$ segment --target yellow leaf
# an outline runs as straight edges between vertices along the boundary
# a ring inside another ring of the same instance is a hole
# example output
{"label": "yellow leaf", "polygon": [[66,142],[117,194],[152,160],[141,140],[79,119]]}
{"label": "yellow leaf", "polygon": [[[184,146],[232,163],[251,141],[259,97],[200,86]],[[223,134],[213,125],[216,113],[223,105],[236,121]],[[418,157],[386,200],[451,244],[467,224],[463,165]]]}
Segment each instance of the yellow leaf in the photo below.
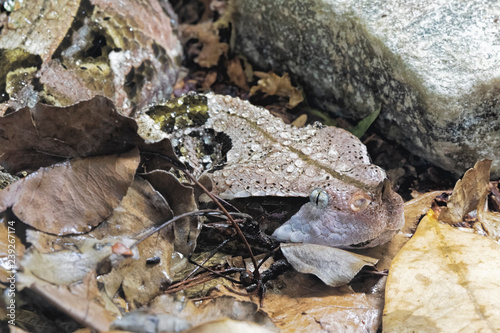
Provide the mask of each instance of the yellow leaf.
{"label": "yellow leaf", "polygon": [[462,232],[449,226],[438,222],[434,213],[431,209],[425,218],[421,221],[414,236],[402,249],[394,259],[390,270],[386,288],[386,303],[384,311],[383,327],[385,332],[474,332],[485,331],[492,332],[500,330],[500,281],[498,277],[500,273],[500,245],[492,240],[475,234]]}

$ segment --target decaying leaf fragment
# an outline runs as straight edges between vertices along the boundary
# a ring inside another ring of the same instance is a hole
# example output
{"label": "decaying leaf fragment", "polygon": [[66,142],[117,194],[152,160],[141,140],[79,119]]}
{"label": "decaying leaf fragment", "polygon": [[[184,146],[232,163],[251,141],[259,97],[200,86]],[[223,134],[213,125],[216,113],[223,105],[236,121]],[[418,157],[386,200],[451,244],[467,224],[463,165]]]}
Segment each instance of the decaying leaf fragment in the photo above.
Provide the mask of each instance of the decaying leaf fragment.
{"label": "decaying leaf fragment", "polygon": [[261,91],[268,95],[275,95],[289,98],[288,108],[293,108],[303,101],[303,96],[301,92],[298,88],[292,86],[288,73],[286,73],[281,77],[276,74],[272,72],[267,73],[263,72],[257,72],[257,71],[253,73],[260,78],[257,85],[250,88],[250,95],[252,95],[259,91]]}
{"label": "decaying leaf fragment", "polygon": [[324,283],[332,287],[342,286],[350,282],[359,271],[365,266],[374,266],[378,260],[376,259],[335,248],[321,245],[296,243],[281,244],[281,249],[288,262],[299,272],[309,274],[313,274],[320,278]]}
{"label": "decaying leaf fragment", "polygon": [[216,29],[211,22],[207,21],[207,22],[195,25],[180,25],[181,37],[182,39],[187,40],[192,38],[196,38],[202,46],[200,51],[192,46],[187,52],[190,56],[196,56],[195,61],[202,67],[208,68],[217,65],[219,58],[223,55],[227,55],[230,46],[226,43],[221,43]]}
{"label": "decaying leaf fragment", "polygon": [[430,326],[440,332],[483,331],[500,331],[500,315],[497,310],[500,306],[500,283],[498,279],[500,272],[500,245],[486,237],[460,231],[445,224],[439,223],[432,209],[420,223],[415,234],[394,259],[390,270],[386,288],[386,305],[384,311],[383,327],[385,332],[409,332],[428,331]]}
{"label": "decaying leaf fragment", "polygon": [[464,216],[470,212],[477,209],[480,199],[487,195],[489,187],[491,160],[483,160],[478,162],[477,162],[475,166],[467,171],[461,180],[458,180],[453,190],[452,196],[448,202],[447,207],[443,208],[439,216],[439,221],[445,222],[451,224],[463,221]]}
{"label": "decaying leaf fragment", "polygon": [[73,234],[87,232],[108,217],[117,206],[125,195],[132,181],[140,160],[138,150],[134,149],[126,153],[97,157],[79,158],[40,169],[27,177],[12,184],[0,192],[0,211],[4,211],[10,207],[16,216],[27,224],[39,230],[56,235]]}

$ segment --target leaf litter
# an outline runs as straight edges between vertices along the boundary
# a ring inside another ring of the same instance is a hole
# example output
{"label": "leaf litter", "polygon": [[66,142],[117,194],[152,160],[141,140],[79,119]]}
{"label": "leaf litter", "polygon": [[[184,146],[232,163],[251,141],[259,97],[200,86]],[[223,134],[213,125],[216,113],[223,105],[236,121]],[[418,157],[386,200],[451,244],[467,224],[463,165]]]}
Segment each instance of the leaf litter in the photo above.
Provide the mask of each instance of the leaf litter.
{"label": "leaf litter", "polygon": [[[267,282],[263,306],[259,307],[259,299],[256,295],[242,296],[234,293],[246,289],[208,271],[203,272],[211,282],[198,290],[191,292],[195,287],[170,295],[157,296],[175,280],[186,278],[196,265],[191,264],[186,256],[174,251],[173,229],[176,235],[175,249],[188,254],[195,247],[198,235],[198,218],[190,218],[181,223],[169,226],[134,248],[131,243],[149,229],[191,208],[176,206],[175,202],[189,202],[188,206],[192,206],[191,192],[200,191],[185,189],[178,195],[176,191],[184,184],[167,181],[162,185],[163,178],[175,178],[162,174],[147,180],[148,175],[135,176],[122,201],[96,226],[86,225],[92,231],[79,235],[56,236],[33,230],[28,231],[29,239],[33,242],[27,253],[25,269],[19,276],[31,280],[30,269],[47,274],[29,262],[29,256],[40,255],[57,271],[59,252],[67,253],[69,259],[77,253],[85,256],[88,266],[78,266],[79,260],[68,262],[69,275],[51,276],[53,283],[38,279],[32,280],[33,290],[84,326],[103,331],[109,329],[111,320],[122,315],[124,319],[134,313],[144,313],[144,326],[135,326],[138,331],[153,321],[178,322],[185,324],[177,330],[199,324],[205,326],[229,323],[224,319],[210,323],[217,315],[208,316],[202,312],[210,303],[221,318],[234,316],[233,308],[245,308],[238,320],[247,320],[256,314],[267,316],[284,332],[330,330],[377,331],[381,317],[385,278],[378,279],[373,283],[357,289],[355,281],[349,286],[330,288],[313,275],[304,275],[292,270]],[[60,135],[60,129],[44,129],[33,114],[24,114],[24,127],[13,130],[11,125],[23,122],[18,120],[2,123],[0,117],[0,131],[6,129],[11,137],[6,141],[0,141],[1,163],[11,174],[25,170],[29,172],[74,158],[125,153],[137,145],[142,152],[155,152],[169,157],[170,162],[151,154],[141,154],[141,167],[145,172],[159,169],[168,170],[173,165],[180,165],[167,138],[153,145],[137,136],[135,122],[116,115],[100,104],[114,106],[97,96],[82,113],[78,113],[86,102],[53,111],[73,110],[66,115],[43,115],[57,125],[62,118],[64,122],[60,127],[69,129],[67,134]],[[252,83],[253,72],[245,60],[234,58],[228,61],[223,58],[231,57],[216,31],[212,30],[205,42],[213,54],[198,52],[206,46],[191,49],[199,62],[215,74],[214,67],[222,61],[232,82],[244,90]],[[413,234],[420,218],[438,192],[425,194],[407,203],[405,209],[406,225],[391,243],[359,253],[382,259],[376,266],[388,270],[392,258]],[[469,231],[487,232],[491,237],[499,225],[493,222],[496,213],[488,210],[488,202],[494,201],[491,196],[479,197],[478,220]],[[253,270],[252,265],[231,260],[229,255],[203,264],[219,271],[235,268]],[[139,258],[124,257],[112,252],[112,247],[120,243]],[[90,121],[83,131],[71,126],[84,123],[86,114],[97,118],[104,114],[103,119]],[[407,322],[388,322],[386,330],[402,331]],[[13,137],[24,131],[29,138],[22,142]],[[217,74],[204,83],[208,86],[217,85]],[[155,309],[157,302],[173,310]],[[471,215],[462,208],[455,216]],[[391,268],[390,279],[401,273]],[[152,332],[159,331],[161,326],[149,327]],[[271,266],[264,264],[259,271],[263,272]],[[413,304],[417,299],[404,294]],[[16,216],[2,221],[2,227]],[[387,284],[388,294],[395,284]],[[181,302],[186,295],[193,301]],[[321,257],[316,263],[321,272]],[[191,309],[182,316],[182,308]],[[469,203],[465,202],[458,205],[467,208]],[[179,241],[176,234],[181,234],[184,240]],[[23,245],[21,236],[15,243]],[[155,177],[160,178],[160,185],[154,181]],[[21,260],[22,251],[15,251]],[[158,267],[156,273],[152,272],[151,267]],[[129,329],[115,324],[114,328]],[[105,255],[95,255],[101,249]],[[176,315],[164,317],[170,311]],[[201,263],[201,259],[193,256],[196,262]],[[210,250],[200,256],[208,257]],[[72,282],[71,274],[79,280]],[[230,298],[221,301],[220,295]],[[283,96],[293,93],[293,88]],[[109,124],[99,128],[100,123]],[[13,141],[17,146],[8,146]],[[6,252],[1,258],[5,262]],[[392,299],[388,297],[388,308]],[[425,267],[423,260],[419,265]]]}
{"label": "leaf litter", "polygon": [[[38,230],[27,230],[27,240],[31,245],[24,254],[18,253],[23,272],[18,274],[20,285],[47,299],[59,310],[65,312],[81,325],[100,330],[108,329],[113,321],[128,313],[123,309],[145,311],[149,319],[160,320],[162,312],[187,321],[187,326],[203,325],[216,318],[214,314],[207,317],[207,304],[221,312],[217,318],[249,319],[248,315],[239,317],[226,311],[243,304],[253,304],[250,312],[266,316],[283,331],[309,330],[314,331],[327,327],[333,330],[343,327],[373,331],[380,325],[385,278],[375,279],[369,275],[358,275],[360,268],[376,262],[362,258],[347,278],[332,277],[331,273],[345,275],[346,269],[335,269],[330,260],[339,260],[338,250],[330,248],[312,249],[302,245],[284,245],[281,250],[290,263],[299,271],[317,275],[323,282],[311,276],[289,271],[266,280],[266,293],[243,296],[250,288],[227,280],[217,274],[238,278],[246,270],[252,272],[252,265],[232,260],[227,255],[217,262],[209,261],[199,270],[202,283],[189,276],[196,266],[186,260],[195,248],[200,229],[200,217],[188,217],[176,224],[168,226],[135,247],[134,243],[142,234],[177,215],[196,210],[199,190],[196,186],[180,183],[174,175],[165,170],[136,174],[139,161],[138,149],[120,154],[95,155],[91,150],[84,153],[92,156],[77,157],[43,167],[1,191],[3,210],[10,206],[18,223],[24,222]],[[410,237],[421,215],[439,193],[428,193],[406,204],[407,224],[393,242],[378,248],[359,252],[383,259],[378,268],[389,269],[390,260]],[[469,196],[459,195],[458,204],[450,204],[448,208],[457,210],[456,216],[462,217],[479,204],[478,216],[488,216],[495,213],[484,209],[488,192],[488,165],[480,164],[474,177],[466,176],[461,182],[470,189],[456,193],[469,193]],[[188,299],[201,300],[185,314],[166,309],[152,313],[156,299],[169,299],[174,304],[187,304],[162,295],[176,279],[189,281],[172,295],[180,294],[189,295]],[[155,156],[174,152],[163,137],[160,142],[149,144],[137,136],[137,146],[148,154],[141,161],[142,166],[151,166]],[[95,179],[108,179],[109,188],[119,187],[120,196],[114,196],[106,210],[98,210],[100,200],[109,200],[107,192],[116,193],[91,181]],[[167,170],[173,165],[181,165],[175,155],[155,160]],[[350,287],[330,288],[323,283],[340,286],[354,279]],[[112,248],[118,244],[124,247],[125,255],[118,254]],[[482,230],[491,230],[491,224],[481,220]],[[272,264],[261,266],[260,275],[270,270]],[[22,193],[31,194],[29,204],[24,201]],[[88,210],[94,213],[93,219],[80,212]],[[216,301],[224,294],[232,301]],[[97,154],[105,143],[94,145]],[[394,293],[392,285],[388,284],[387,294]],[[70,195],[60,189],[70,188],[74,193]],[[77,195],[93,198],[88,203]],[[390,278],[399,274],[392,267]],[[209,251],[200,254],[205,258],[210,256]],[[82,286],[87,294],[76,291]],[[34,186],[46,182],[47,186]],[[130,126],[126,120],[122,126]],[[464,203],[467,199],[474,204]],[[118,134],[124,130],[117,128]]]}
{"label": "leaf litter", "polygon": [[[462,179],[458,181],[448,202],[448,206],[442,209],[439,215],[431,209],[420,222],[412,239],[406,243],[394,259],[390,269],[387,284],[383,326],[385,332],[444,331],[448,332],[473,331],[498,331],[500,327],[500,317],[498,313],[500,288],[497,277],[499,273],[500,261],[498,254],[500,250],[496,234],[491,232],[492,228],[498,230],[498,225],[497,212],[489,212],[485,200],[489,192],[489,173],[491,160],[484,160],[477,163],[473,169],[468,170]],[[447,222],[463,227],[453,229]],[[466,217],[473,211],[478,218]],[[474,227],[479,224],[486,227]]]}

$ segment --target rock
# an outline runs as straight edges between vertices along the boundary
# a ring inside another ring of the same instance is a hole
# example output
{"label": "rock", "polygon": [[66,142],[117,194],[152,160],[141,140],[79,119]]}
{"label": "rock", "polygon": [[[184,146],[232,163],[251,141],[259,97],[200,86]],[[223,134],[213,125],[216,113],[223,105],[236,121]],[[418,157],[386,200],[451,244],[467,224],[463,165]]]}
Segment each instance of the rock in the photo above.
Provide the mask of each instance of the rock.
{"label": "rock", "polygon": [[169,96],[175,83],[182,53],[182,49],[171,25],[172,20],[167,14],[174,15],[166,1],[150,0],[135,1],[131,0],[112,1],[98,0],[64,0],[57,2],[34,0],[19,2],[21,8],[0,16],[0,116],[7,111],[14,111],[26,106],[33,107],[36,103],[41,102],[57,106],[65,106],[100,95],[110,98],[124,115],[128,115],[143,106]]}
{"label": "rock", "polygon": [[433,1],[365,0],[351,1],[333,0],[293,1],[271,0],[234,0],[239,49],[253,62],[264,68],[290,72],[305,88],[317,105],[325,110],[360,120],[382,104],[382,111],[377,123],[378,128],[389,138],[397,141],[412,152],[445,169],[459,175],[481,158],[493,158],[492,173],[494,177],[500,176],[500,107],[498,98],[500,93],[500,4],[495,0],[474,1],[448,0]]}

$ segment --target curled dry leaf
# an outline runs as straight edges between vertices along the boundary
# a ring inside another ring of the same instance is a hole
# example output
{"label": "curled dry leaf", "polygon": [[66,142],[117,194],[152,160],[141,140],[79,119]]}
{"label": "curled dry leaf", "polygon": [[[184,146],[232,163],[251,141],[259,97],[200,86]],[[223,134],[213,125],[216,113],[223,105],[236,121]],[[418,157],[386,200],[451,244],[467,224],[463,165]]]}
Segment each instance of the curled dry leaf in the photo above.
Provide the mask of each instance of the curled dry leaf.
{"label": "curled dry leaf", "polygon": [[191,56],[196,56],[195,61],[197,63],[202,67],[209,68],[217,65],[221,56],[226,55],[229,49],[229,45],[225,43],[221,43],[217,31],[213,26],[212,22],[206,22],[195,25],[180,25],[180,30],[182,35],[182,39],[186,40],[186,41],[192,38],[196,39],[202,44],[201,51],[196,48],[191,48],[186,52]]}
{"label": "curled dry leaf", "polygon": [[336,248],[314,244],[290,243],[281,245],[281,249],[286,259],[297,271],[307,274],[313,274],[320,278],[324,283],[332,287],[336,287],[348,284],[361,269],[365,266],[374,266],[379,260]]}
{"label": "curled dry leaf", "polygon": [[472,211],[477,209],[480,199],[488,194],[489,187],[491,160],[483,160],[478,162],[477,162],[475,166],[467,171],[461,180],[457,181],[450,199],[446,207],[442,209],[439,218],[440,221],[452,224],[455,223],[462,222],[465,215]]}
{"label": "curled dry leaf", "polygon": [[408,332],[429,331],[429,328],[442,332],[483,331],[500,331],[500,316],[498,310],[500,306],[500,284],[498,278],[500,270],[499,244],[485,237],[460,231],[447,225],[439,223],[432,209],[420,223],[415,234],[394,259],[390,270],[386,288],[386,301],[383,324],[384,332]]}
{"label": "curled dry leaf", "polygon": [[[158,170],[141,176],[150,182],[153,187],[166,199],[173,211],[174,215],[178,215],[191,212],[197,209],[197,200],[196,202],[193,188],[182,184],[179,181],[175,176],[168,172]],[[190,255],[196,246],[196,242],[200,231],[199,222],[199,217],[198,216],[187,217],[175,222],[173,228],[175,235],[175,250],[187,256]]]}
{"label": "curled dry leaf", "polygon": [[128,151],[137,145],[142,150],[152,151],[166,155],[175,163],[179,163],[168,139],[152,144],[148,144],[137,133],[138,126],[135,120],[119,114],[111,101],[104,97],[98,96],[88,101],[84,101],[68,107],[55,107],[42,104],[37,104],[33,109],[25,108],[0,118],[0,163],[8,172],[13,173],[24,170],[33,171],[39,168],[63,161],[69,158],[122,153]]}
{"label": "curled dry leaf", "polygon": [[254,72],[255,75],[261,79],[258,82],[257,86],[253,86],[250,90],[250,95],[252,95],[259,91],[261,91],[268,95],[275,95],[289,98],[288,108],[293,108],[303,101],[303,96],[301,92],[298,88],[292,86],[288,73],[286,73],[281,77],[272,72],[267,73],[261,72]]}
{"label": "curled dry leaf", "polygon": [[241,61],[239,57],[236,57],[228,61],[227,68],[227,73],[231,82],[235,84],[237,86],[246,91],[249,91],[249,87],[247,81],[247,77],[243,68],[241,64]]}
{"label": "curled dry leaf", "polygon": [[139,163],[139,153],[136,148],[126,153],[95,157],[79,158],[40,169],[27,177],[12,184],[0,192],[0,211],[4,211],[10,207],[16,216],[25,223],[39,230],[56,235],[74,234],[87,232],[107,218],[118,205],[127,192]]}

